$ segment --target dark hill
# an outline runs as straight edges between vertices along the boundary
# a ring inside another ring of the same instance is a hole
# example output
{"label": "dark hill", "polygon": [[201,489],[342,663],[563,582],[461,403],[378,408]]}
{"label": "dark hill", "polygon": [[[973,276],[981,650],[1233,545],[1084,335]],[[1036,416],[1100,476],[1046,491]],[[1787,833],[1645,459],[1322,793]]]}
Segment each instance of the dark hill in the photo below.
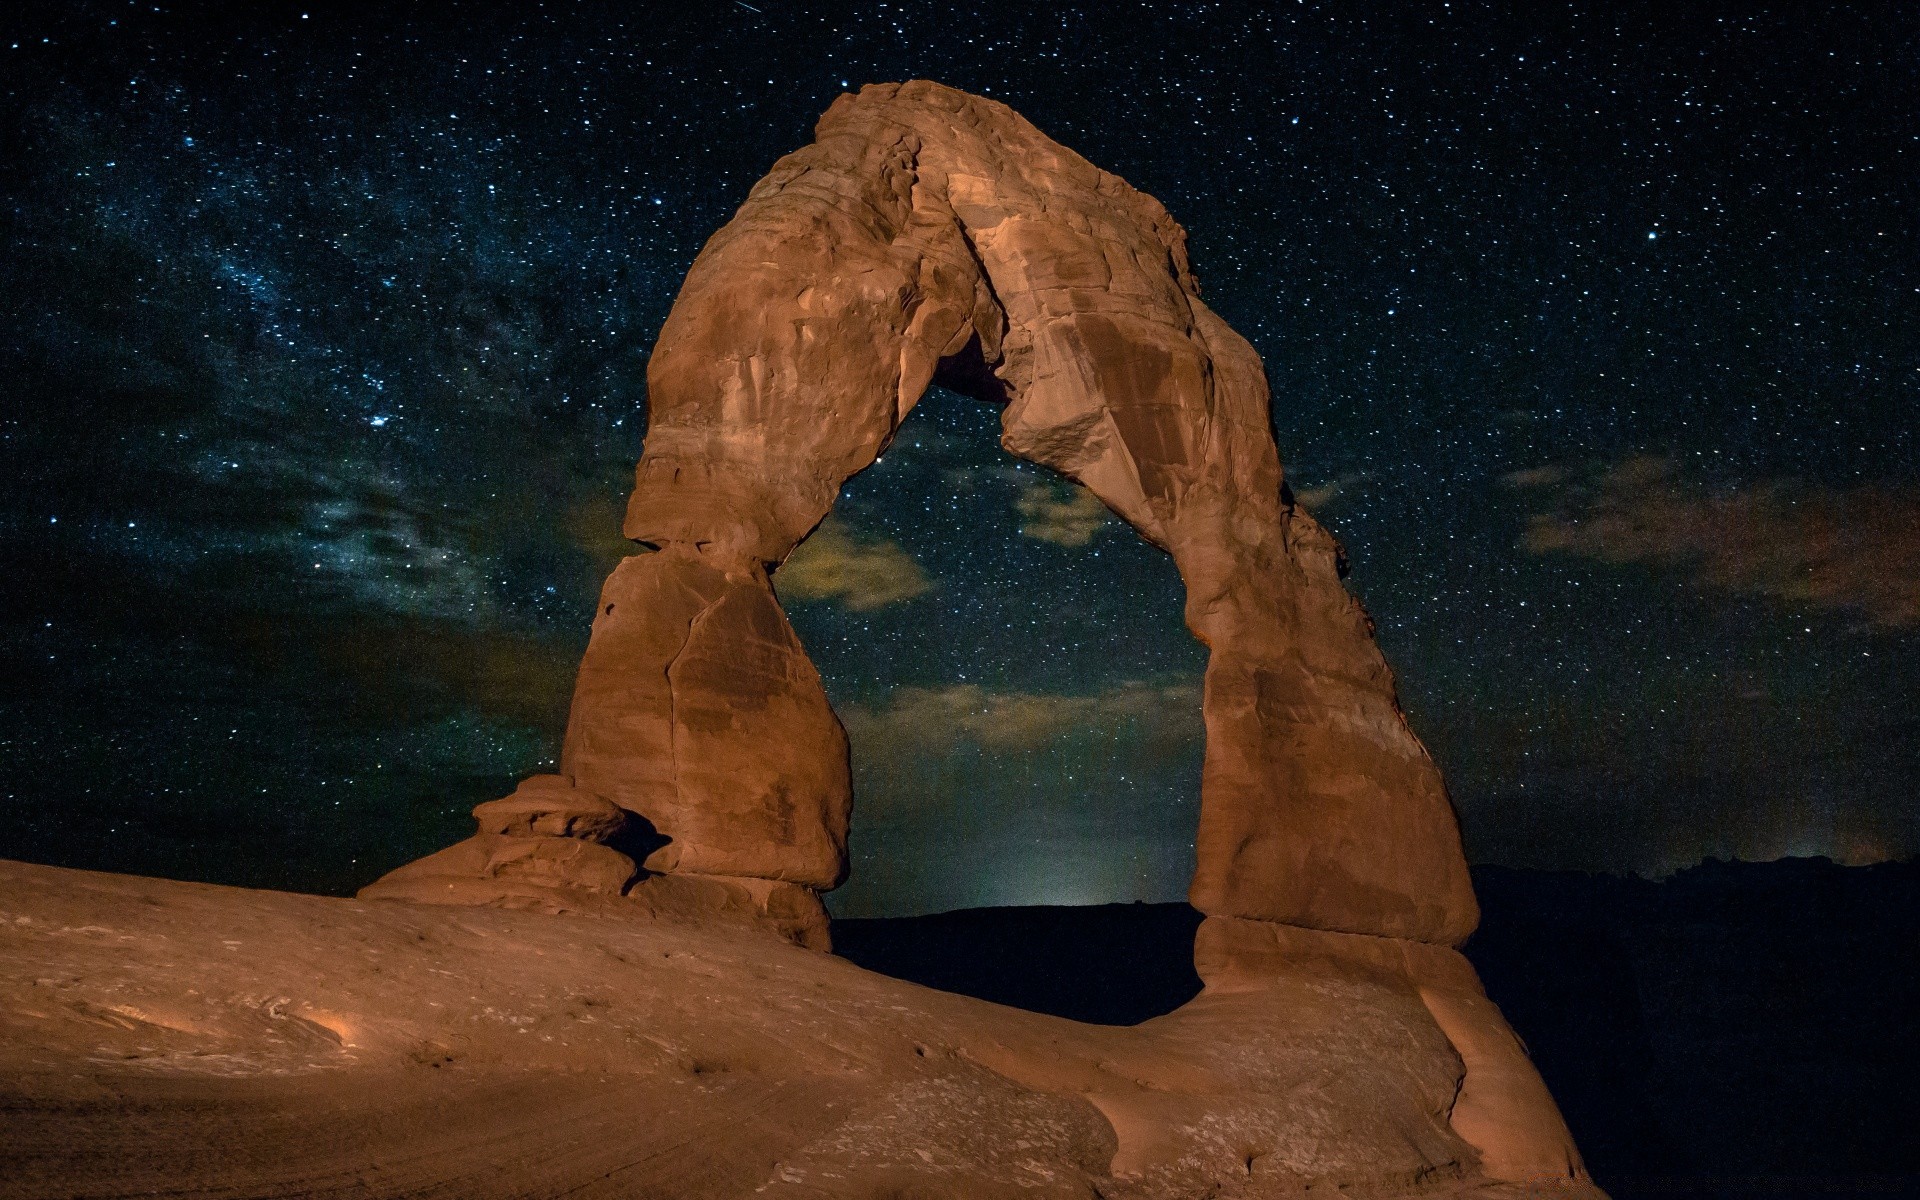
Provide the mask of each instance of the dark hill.
{"label": "dark hill", "polygon": [[832,931],[836,952],[863,967],[890,976],[1015,1007],[1101,1024],[1130,1025],[1173,1010],[1200,991],[1201,982],[1192,965],[1192,944],[1201,915],[1185,904],[1113,904],[1081,907],[1011,907],[972,909],[911,918],[834,920]]}

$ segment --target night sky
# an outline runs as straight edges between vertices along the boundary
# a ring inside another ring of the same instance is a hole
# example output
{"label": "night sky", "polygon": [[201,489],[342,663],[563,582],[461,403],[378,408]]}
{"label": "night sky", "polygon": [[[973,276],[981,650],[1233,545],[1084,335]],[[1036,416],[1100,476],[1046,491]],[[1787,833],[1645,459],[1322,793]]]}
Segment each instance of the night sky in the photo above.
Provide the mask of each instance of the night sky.
{"label": "night sky", "polygon": [[[1295,489],[1345,543],[1414,725],[1446,770],[1475,862],[1662,873],[1708,856],[1876,861],[1920,850],[1920,247],[1920,22],[1911,6],[1312,4],[400,4],[347,8],[314,3],[42,4],[0,16],[0,367],[0,855],[77,866],[340,893],[471,832],[467,809],[552,764],[599,581],[623,552],[617,521],[646,426],[644,374],[651,344],[696,250],[843,89],[921,76],[1005,100],[1051,135],[1156,196],[1186,225],[1207,300],[1260,350],[1273,385],[1275,431]],[[841,914],[1179,897],[1192,863],[1203,651],[1183,630],[1172,563],[1073,488],[1000,452],[992,408],[935,391],[776,582],[853,738],[854,880],[832,899]]]}

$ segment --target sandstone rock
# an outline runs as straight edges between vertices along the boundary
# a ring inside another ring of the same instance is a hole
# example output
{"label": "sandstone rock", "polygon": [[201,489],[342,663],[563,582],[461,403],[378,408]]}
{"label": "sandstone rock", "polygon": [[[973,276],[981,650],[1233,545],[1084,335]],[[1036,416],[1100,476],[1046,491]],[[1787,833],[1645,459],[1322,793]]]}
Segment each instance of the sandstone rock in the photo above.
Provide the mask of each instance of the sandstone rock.
{"label": "sandstone rock", "polygon": [[1336,1196],[1357,1200],[1602,1200],[1589,1183],[1571,1176],[1501,1183],[1497,1140],[1476,1141],[1460,1107],[1471,1104],[1483,1068],[1432,1020],[1424,976],[1370,938],[1228,921],[1295,938],[1249,976],[1219,982],[1180,1010],[1132,1028],[1084,1025],[907,984],[716,921],[564,919],[527,912],[363,902],[0,863],[0,1164],[0,1197],[73,1196],[595,1198],[917,1200],[1170,1200]]}
{"label": "sandstone rock", "polygon": [[522,837],[540,836],[574,838],[603,844],[613,838],[628,824],[627,812],[601,797],[574,786],[570,778],[554,775],[537,775],[523,781],[512,796],[479,805],[472,811],[482,834]]}
{"label": "sandstone rock", "polygon": [[397,869],[359,891],[361,899],[395,899],[426,903],[479,904],[560,912],[592,904],[595,897],[621,897],[639,870],[630,857],[605,846],[568,837],[520,837],[483,833]]}
{"label": "sandstone rock", "polygon": [[471,838],[392,871],[358,892],[359,899],[505,908],[557,914],[586,912],[631,918],[639,916],[766,929],[797,945],[823,952],[831,950],[828,915],[814,887],[756,876],[648,874],[626,853],[604,844],[629,832],[634,820],[622,809],[563,775],[538,775],[523,781],[512,796],[481,804],[473,810],[480,831]]}
{"label": "sandstone rock", "polygon": [[844,873],[845,743],[765,578],[825,516],[845,479],[872,463],[933,379],[1004,406],[1003,445],[1084,484],[1149,540],[1172,552],[1188,588],[1187,625],[1212,649],[1203,705],[1208,741],[1193,900],[1204,912],[1455,944],[1477,918],[1452,812],[1435,767],[1404,721],[1366,616],[1340,583],[1337,545],[1284,490],[1262,369],[1253,349],[1205,306],[1187,262],[1184,232],[1159,203],[1051,141],[1005,106],[928,82],[870,86],[837,101],[819,122],[816,142],[782,159],[697,257],[653,352],[649,373],[650,426],[624,531],[662,553],[623,565],[609,582],[573,705],[563,769],[675,839],[655,865],[678,872],[753,875],[827,888]]}
{"label": "sandstone rock", "polygon": [[[1226,1170],[1263,1195],[1339,1183],[1413,1192],[1438,1180],[1594,1195],[1550,1095],[1456,951],[1478,919],[1453,813],[1435,765],[1407,725],[1366,614],[1342,586],[1341,549],[1285,487],[1258,355],[1200,300],[1180,227],[1156,201],[1059,146],[1001,104],[916,81],[843,95],[819,122],[814,143],[782,159],[696,258],[649,361],[650,426],[623,530],[653,551],[624,561],[606,582],[574,694],[561,764],[572,790],[546,781],[475,811],[487,833],[391,875],[363,894],[507,905],[538,894],[609,897],[664,918],[704,914],[769,924],[791,940],[825,949],[826,921],[817,893],[843,879],[850,793],[846,738],[776,597],[779,564],[826,517],[843,482],[872,463],[933,380],[1002,406],[1002,445],[1079,482],[1176,562],[1187,589],[1186,625],[1211,650],[1201,705],[1207,737],[1192,902],[1207,915],[1195,952],[1208,991],[1138,1042],[1021,1037],[1010,1028],[968,1042],[967,1059],[1032,1092],[1093,1106],[1117,1142],[1108,1170],[1132,1195],[1220,1194]],[[892,1194],[921,1187],[927,1162],[888,1157],[887,1129],[914,1125],[897,1099],[888,1127],[849,1125],[840,1147],[868,1138],[858,1170],[822,1158],[828,1192],[766,1182],[766,1194]],[[579,790],[647,820],[666,842],[645,859],[654,875],[629,888],[631,860],[589,840],[605,812],[568,798]],[[1014,1112],[974,1097],[973,1131]],[[1058,1129],[1067,1110],[1035,1100]],[[953,1196],[1000,1193],[956,1182]]]}
{"label": "sandstone rock", "polygon": [[607,581],[573,698],[561,767],[579,786],[647,819],[668,842],[647,859],[653,871],[770,879],[826,890],[843,879],[850,789],[845,736],[775,596],[778,563],[826,516],[843,481],[872,462],[934,379],[1003,405],[1003,445],[1079,481],[1176,561],[1187,586],[1186,623],[1211,650],[1202,706],[1207,740],[1193,903],[1207,913],[1457,945],[1478,919],[1453,815],[1437,770],[1406,724],[1366,615],[1340,584],[1339,547],[1284,489],[1258,356],[1200,300],[1180,227],[1156,201],[1051,141],[1002,104],[917,81],[843,95],[820,121],[816,142],[782,159],[697,257],[650,359],[650,428],[624,530],[658,552],[626,560]]}
{"label": "sandstone rock", "polygon": [[577,787],[565,776],[542,775],[523,780],[512,796],[478,805],[473,811],[480,832],[465,841],[394,870],[359,891],[359,898],[536,909],[549,912],[571,911],[621,897],[640,872],[633,858],[602,843],[616,837],[630,823],[627,813],[603,798]]}
{"label": "sandstone rock", "polygon": [[648,877],[630,891],[629,900],[645,905],[652,914],[702,923],[716,916],[740,918],[740,922],[771,929],[793,944],[821,952],[831,951],[830,919],[816,891],[801,885],[752,877],[662,874]]}
{"label": "sandstone rock", "polygon": [[695,546],[670,545],[659,553],[630,557],[618,566],[604,587],[576,685],[561,766],[582,787],[647,818],[668,843],[646,860],[651,870],[761,878],[825,889],[841,883],[846,871],[846,833],[851,796],[846,736],[759,563],[726,558]]}
{"label": "sandstone rock", "polygon": [[1477,1151],[1481,1169],[1494,1178],[1533,1185],[1572,1186],[1589,1182],[1582,1160],[1557,1106],[1519,1040],[1486,994],[1471,964],[1456,950],[1408,940],[1333,933],[1264,921],[1208,917],[1196,935],[1195,964],[1210,993],[1264,993],[1279,981],[1300,976],[1352,979],[1418,999],[1461,1061],[1461,1073],[1448,1115],[1451,1128]]}

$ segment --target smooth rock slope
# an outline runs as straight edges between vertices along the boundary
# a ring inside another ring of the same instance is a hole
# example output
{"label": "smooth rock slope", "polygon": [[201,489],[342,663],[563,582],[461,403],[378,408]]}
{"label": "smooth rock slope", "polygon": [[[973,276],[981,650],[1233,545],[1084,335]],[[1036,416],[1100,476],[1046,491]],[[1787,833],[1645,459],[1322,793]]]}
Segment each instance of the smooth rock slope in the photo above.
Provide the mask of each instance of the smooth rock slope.
{"label": "smooth rock slope", "polygon": [[1259,980],[1210,988],[1179,1011],[1132,1028],[1083,1025],[905,984],[792,945],[773,931],[613,910],[601,916],[330,899],[0,863],[0,1197],[453,1197],[806,1197],[821,1200],[1301,1196],[1582,1196],[1596,1193],[1564,1174],[1523,1185],[1489,1180],[1480,1154],[1454,1130],[1462,1065],[1423,1002],[1395,973],[1329,953]]}

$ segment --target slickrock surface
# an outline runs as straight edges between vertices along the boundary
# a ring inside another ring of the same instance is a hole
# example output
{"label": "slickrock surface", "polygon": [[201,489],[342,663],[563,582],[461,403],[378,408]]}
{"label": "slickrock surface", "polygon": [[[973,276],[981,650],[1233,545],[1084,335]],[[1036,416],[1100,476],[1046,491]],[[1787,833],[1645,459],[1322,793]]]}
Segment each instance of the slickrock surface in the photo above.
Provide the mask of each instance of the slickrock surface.
{"label": "slickrock surface", "polygon": [[1471,1055],[1462,1091],[1461,1061],[1398,966],[1362,963],[1333,945],[1302,951],[1270,976],[1217,982],[1182,1010],[1130,1029],[1081,1025],[888,980],[754,929],[673,920],[337,900],[0,863],[0,1197],[453,1197],[806,1197],[820,1200],[1298,1196],[1307,1185],[1348,1196],[1596,1196],[1580,1181],[1489,1184],[1476,1151],[1453,1130],[1476,1077]]}

